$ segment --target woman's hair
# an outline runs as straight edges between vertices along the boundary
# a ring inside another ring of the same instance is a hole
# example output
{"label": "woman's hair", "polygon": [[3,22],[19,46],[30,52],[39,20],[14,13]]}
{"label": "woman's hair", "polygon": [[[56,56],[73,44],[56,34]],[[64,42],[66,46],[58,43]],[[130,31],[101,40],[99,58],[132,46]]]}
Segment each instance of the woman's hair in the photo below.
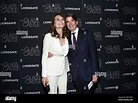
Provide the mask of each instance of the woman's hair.
{"label": "woman's hair", "polygon": [[[59,38],[60,34],[56,31],[56,29],[54,25],[55,19],[56,16],[59,15],[64,18],[64,22],[65,21],[65,17],[62,13],[59,13],[55,14],[50,25],[50,27],[49,31],[53,37],[55,37]],[[66,22],[64,28],[63,26],[63,31],[62,38],[64,38],[68,36],[70,32],[66,25]]]}

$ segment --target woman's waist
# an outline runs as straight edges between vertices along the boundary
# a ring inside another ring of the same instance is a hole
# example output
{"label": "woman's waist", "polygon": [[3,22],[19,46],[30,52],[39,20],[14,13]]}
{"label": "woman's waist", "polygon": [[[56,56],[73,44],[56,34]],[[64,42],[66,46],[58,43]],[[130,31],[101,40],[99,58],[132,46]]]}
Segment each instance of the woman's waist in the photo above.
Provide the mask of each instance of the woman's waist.
{"label": "woman's waist", "polygon": [[62,54],[53,54],[53,56],[64,57],[64,55]]}

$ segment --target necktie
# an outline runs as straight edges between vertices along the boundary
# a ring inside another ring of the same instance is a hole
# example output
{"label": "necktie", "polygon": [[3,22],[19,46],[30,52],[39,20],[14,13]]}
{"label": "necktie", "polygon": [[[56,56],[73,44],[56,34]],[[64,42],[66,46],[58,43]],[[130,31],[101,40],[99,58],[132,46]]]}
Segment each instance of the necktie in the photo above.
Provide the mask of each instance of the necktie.
{"label": "necktie", "polygon": [[76,40],[75,33],[72,33],[73,37],[73,44],[76,45]]}

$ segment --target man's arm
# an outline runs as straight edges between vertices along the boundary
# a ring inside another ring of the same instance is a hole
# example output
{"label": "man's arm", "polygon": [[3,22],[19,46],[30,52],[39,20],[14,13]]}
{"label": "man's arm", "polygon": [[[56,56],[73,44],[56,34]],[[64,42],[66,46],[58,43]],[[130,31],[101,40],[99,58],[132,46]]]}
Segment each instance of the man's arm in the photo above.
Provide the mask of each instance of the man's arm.
{"label": "man's arm", "polygon": [[55,55],[51,53],[51,52],[48,52],[48,58],[54,57],[52,56]]}

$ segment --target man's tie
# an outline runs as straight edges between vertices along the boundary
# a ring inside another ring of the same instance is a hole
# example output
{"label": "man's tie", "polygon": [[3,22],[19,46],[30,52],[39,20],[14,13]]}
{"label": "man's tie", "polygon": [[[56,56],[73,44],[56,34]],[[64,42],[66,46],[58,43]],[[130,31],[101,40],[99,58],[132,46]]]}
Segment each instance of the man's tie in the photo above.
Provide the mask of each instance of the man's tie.
{"label": "man's tie", "polygon": [[76,40],[75,33],[71,33],[73,36],[73,44],[76,45]]}

